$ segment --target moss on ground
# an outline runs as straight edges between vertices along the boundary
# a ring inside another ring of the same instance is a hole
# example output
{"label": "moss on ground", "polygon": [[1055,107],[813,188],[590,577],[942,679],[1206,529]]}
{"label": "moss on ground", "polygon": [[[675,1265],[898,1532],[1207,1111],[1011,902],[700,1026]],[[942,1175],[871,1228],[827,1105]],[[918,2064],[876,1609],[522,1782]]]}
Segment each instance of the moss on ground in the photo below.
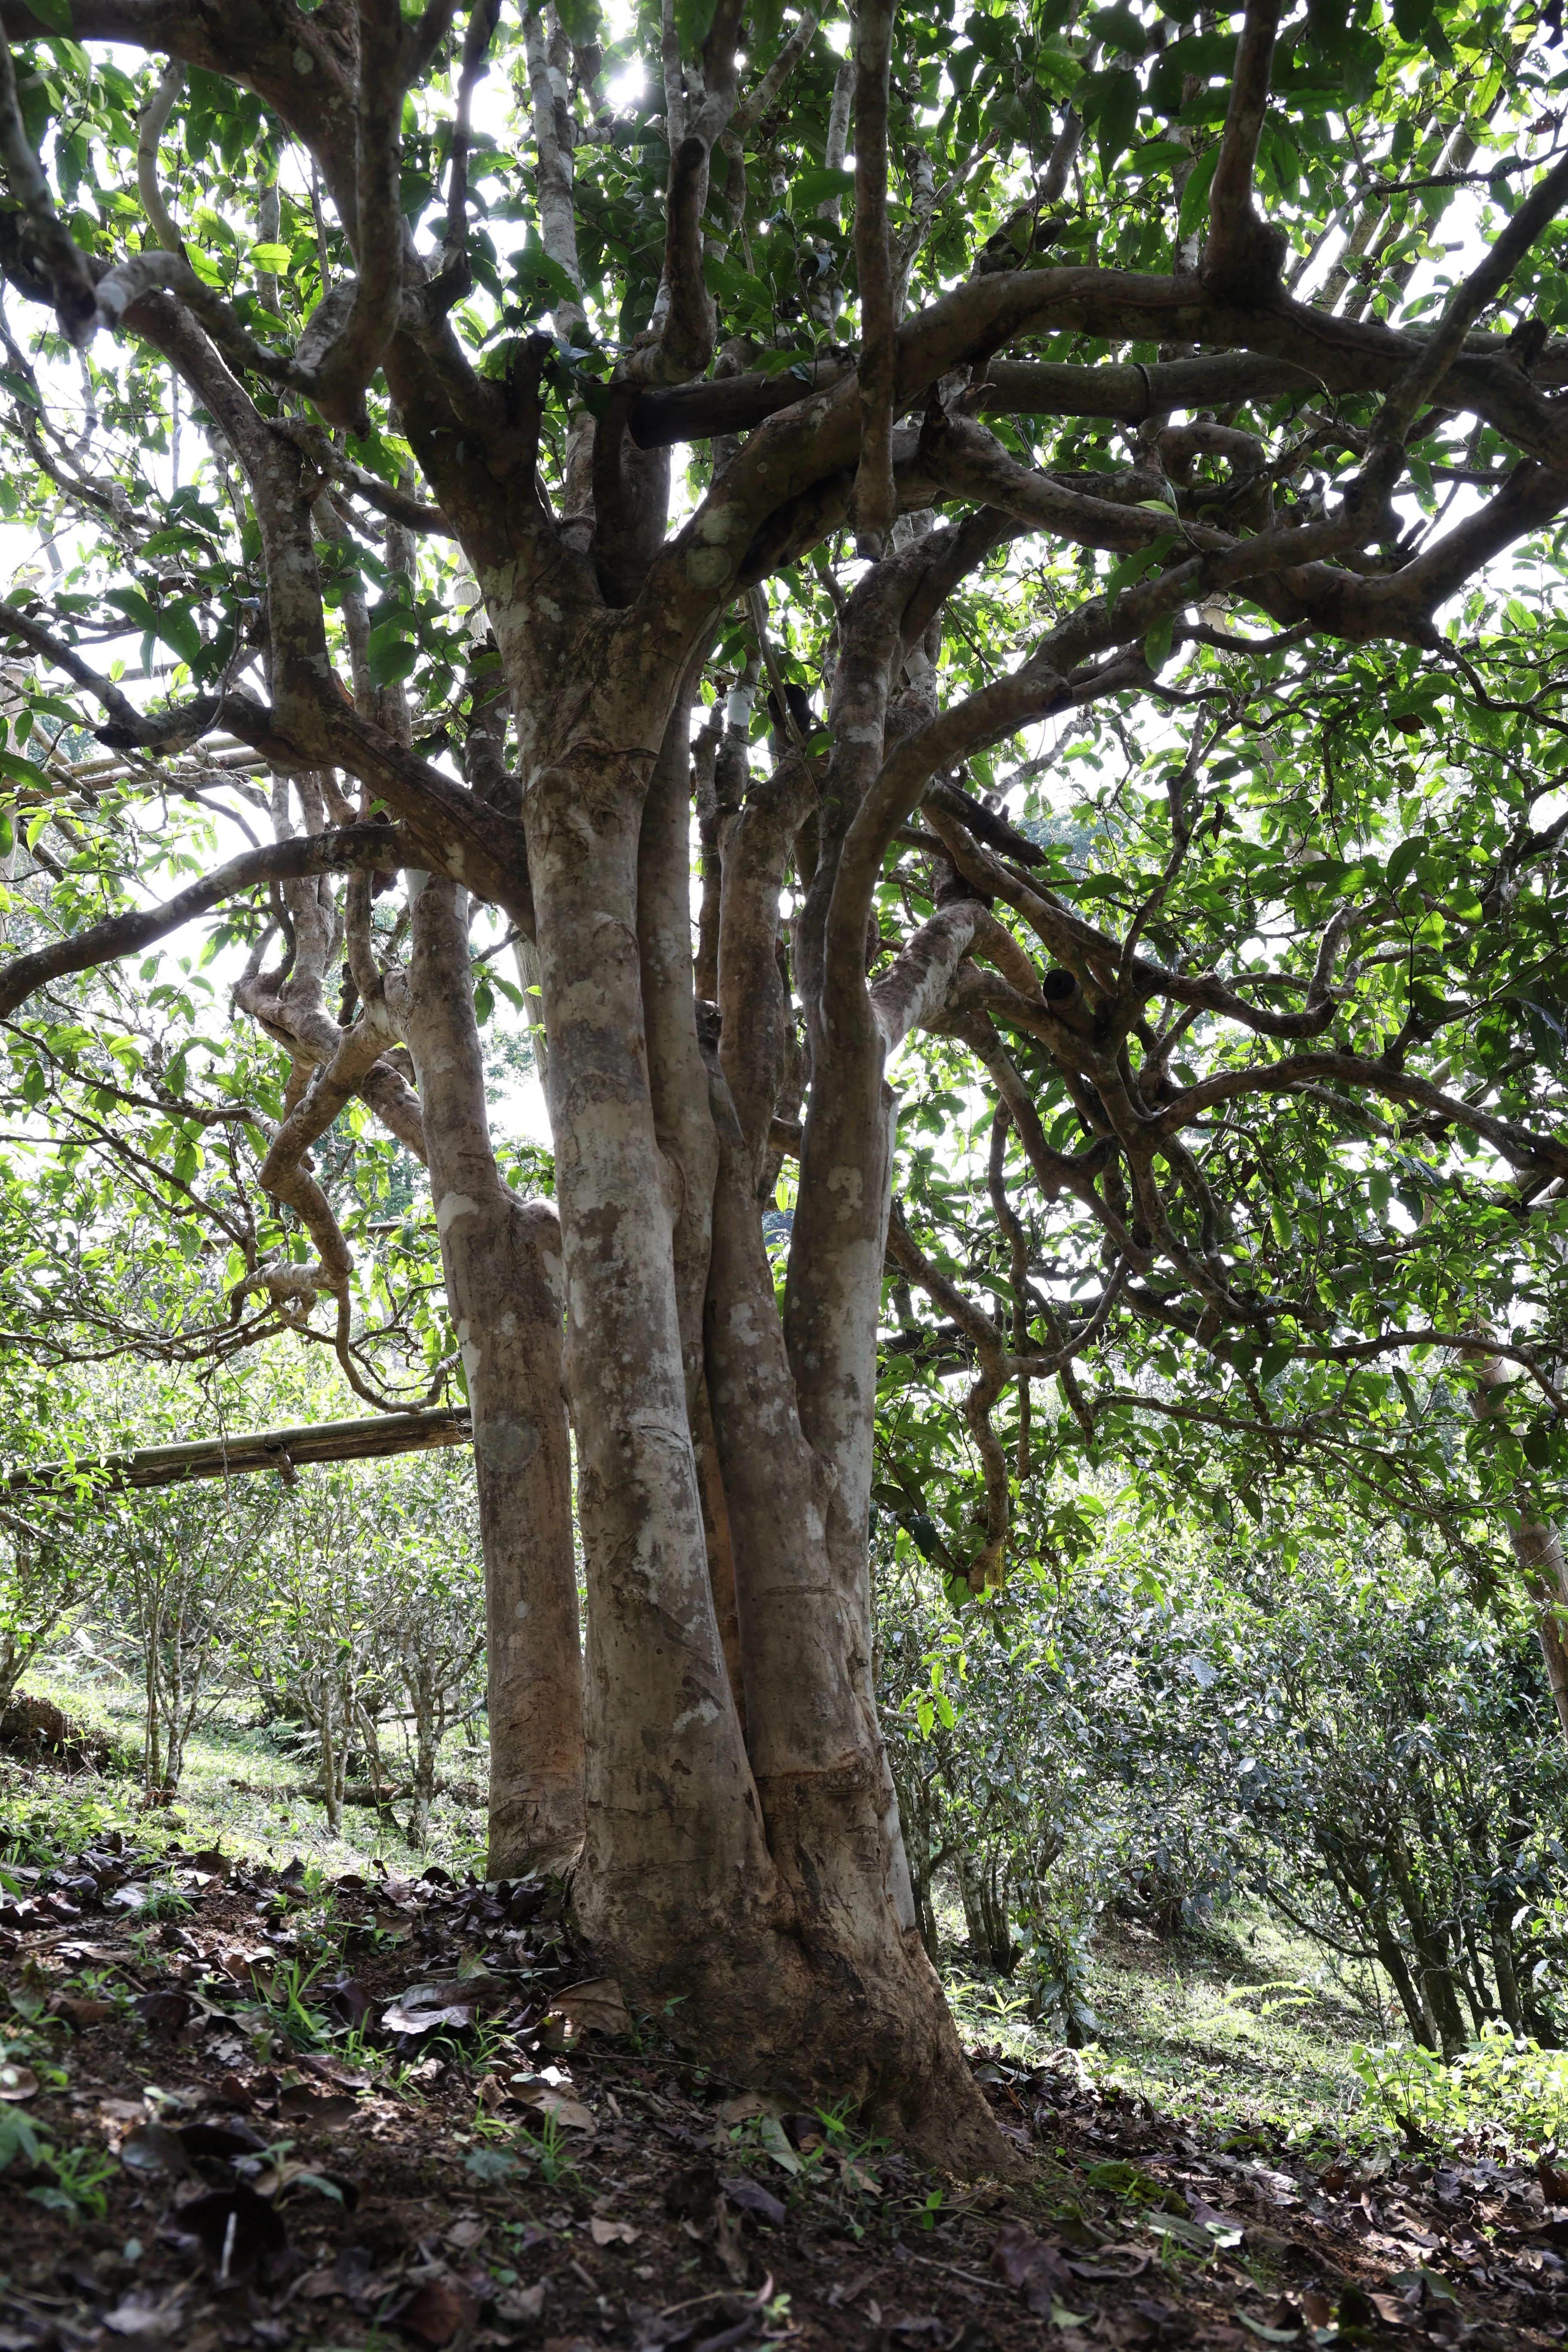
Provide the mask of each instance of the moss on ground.
{"label": "moss on ground", "polygon": [[[1354,2044],[1385,2038],[1374,2008],[1362,2005],[1331,1971],[1311,1940],[1276,1922],[1259,1904],[1244,1899],[1204,1930],[1167,1940],[1111,1921],[1093,1946],[1086,1986],[1099,2031],[1078,2056],[1090,2080],[1120,2085],[1173,2116],[1241,2135],[1264,2127],[1303,2143],[1323,2136],[1341,2143],[1372,2128],[1361,2116],[1364,2089],[1350,2061]],[[1029,2018],[1023,1993],[1004,1979],[973,1971],[957,1946],[943,1971],[964,2038],[1029,2063],[1040,2063],[1058,2044]]]}

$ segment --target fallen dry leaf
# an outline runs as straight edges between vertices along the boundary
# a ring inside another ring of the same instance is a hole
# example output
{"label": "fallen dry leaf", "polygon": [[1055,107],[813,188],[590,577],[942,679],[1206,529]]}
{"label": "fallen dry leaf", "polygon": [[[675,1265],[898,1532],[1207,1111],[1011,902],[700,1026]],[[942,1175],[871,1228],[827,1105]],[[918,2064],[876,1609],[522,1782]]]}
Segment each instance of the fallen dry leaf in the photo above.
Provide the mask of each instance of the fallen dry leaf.
{"label": "fallen dry leaf", "polygon": [[89,1998],[62,1993],[55,1996],[50,2005],[52,2013],[60,2018],[76,2032],[113,2019],[117,2012],[113,2000]]}
{"label": "fallen dry leaf", "polygon": [[1037,2237],[1024,2223],[1010,2223],[1000,2232],[992,2251],[992,2264],[1010,2284],[1020,2292],[1032,2313],[1048,2318],[1054,2305],[1065,2303],[1073,2284],[1071,2271],[1062,2252]]}
{"label": "fallen dry leaf", "polygon": [[756,2117],[766,2116],[779,2117],[784,2112],[777,2103],[755,2093],[741,2093],[720,2104],[715,2112],[719,2121],[728,2126]]}
{"label": "fallen dry leaf", "polygon": [[40,2086],[34,2070],[23,2065],[8,2062],[0,2064],[0,2100],[10,2102],[22,2102],[35,2095]]}
{"label": "fallen dry leaf", "polygon": [[253,1947],[235,1947],[225,1948],[218,1957],[218,1965],[236,1981],[244,1982],[256,1968],[270,1963],[274,1956],[268,1946]]}
{"label": "fallen dry leaf", "polygon": [[495,2306],[497,2315],[501,2320],[511,2323],[538,2320],[542,2313],[546,2289],[542,2282],[529,2286],[504,2290],[497,2299]]}
{"label": "fallen dry leaf", "polygon": [[302,2068],[344,2091],[361,2092],[368,2088],[371,2077],[331,2054],[316,2053],[300,2053],[299,2063]]}
{"label": "fallen dry leaf", "polygon": [[479,2317],[480,2305],[476,2296],[465,2287],[450,2279],[435,2279],[425,2282],[395,2308],[391,2315],[398,2328],[432,2347],[445,2347],[462,2330],[473,2326]]}
{"label": "fallen dry leaf", "polygon": [[603,1977],[567,1988],[552,1998],[547,2016],[563,2018],[580,2032],[593,2032],[614,2037],[631,2033],[634,2025],[616,1979]]}
{"label": "fallen dry leaf", "polygon": [[190,2020],[194,2005],[188,1995],[180,1990],[161,1989],[141,1995],[133,2004],[135,2012],[151,2032],[171,2035],[178,2033]]}
{"label": "fallen dry leaf", "polygon": [[171,2334],[175,2325],[180,2291],[167,2299],[154,2299],[145,2292],[134,2291],[117,2308],[103,2315],[103,2325],[117,2335],[131,2338],[154,2336],[162,2337]]}
{"label": "fallen dry leaf", "polygon": [[561,2127],[590,2132],[596,2131],[595,2119],[585,2106],[546,2084],[524,2076],[513,2079],[512,2095],[525,2105],[553,2118]]}
{"label": "fallen dry leaf", "polygon": [[747,2176],[723,2178],[719,2183],[732,2204],[775,2227],[784,2227],[787,2217],[785,2206],[759,2182]]}
{"label": "fallen dry leaf", "polygon": [[431,2009],[410,2009],[398,2000],[383,2011],[381,2022],[384,2030],[396,2033],[421,2036],[438,2030],[463,2032],[471,2028],[475,2013],[471,2006],[456,2003]]}
{"label": "fallen dry leaf", "polygon": [[604,2247],[618,2243],[629,2245],[637,2242],[641,2233],[638,2229],[626,2222],[600,2216],[593,2216],[590,2221],[590,2234],[595,2246]]}
{"label": "fallen dry leaf", "polygon": [[141,2174],[178,2177],[190,2170],[188,2155],[179,2133],[155,2122],[128,2133],[120,2148],[121,2162],[129,2169]]}
{"label": "fallen dry leaf", "polygon": [[241,2181],[231,2190],[215,2191],[178,2209],[177,2226],[183,2236],[195,2239],[220,2284],[240,2283],[254,2276],[265,2282],[274,2265],[289,2253],[286,2224],[268,2201]]}
{"label": "fallen dry leaf", "polygon": [[281,2116],[290,2121],[310,2123],[328,2130],[341,2129],[353,2118],[357,2109],[357,2101],[351,2095],[343,2093],[324,2095],[317,2094],[303,2084],[291,2084],[283,2089],[279,2097],[279,2109]]}

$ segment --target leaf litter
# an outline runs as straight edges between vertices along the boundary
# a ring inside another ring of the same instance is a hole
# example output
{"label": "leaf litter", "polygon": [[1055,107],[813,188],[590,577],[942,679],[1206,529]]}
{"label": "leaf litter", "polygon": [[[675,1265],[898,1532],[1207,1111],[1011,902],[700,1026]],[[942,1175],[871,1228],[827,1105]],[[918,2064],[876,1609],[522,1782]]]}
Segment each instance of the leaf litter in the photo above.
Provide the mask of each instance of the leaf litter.
{"label": "leaf litter", "polygon": [[[773,2344],[870,2352],[1023,2352],[1023,2347],[1449,2346],[1522,2352],[1568,2336],[1568,2179],[1547,2152],[1537,2168],[1425,2154],[1310,2157],[1279,2142],[1205,2138],[1117,2087],[1094,2084],[1071,2052],[1032,2069],[979,2051],[974,2070],[1005,2132],[1037,2157],[1037,2179],[1021,2189],[942,2179],[879,2141],[709,2073],[631,2018],[618,1987],[570,1937],[558,1888],[381,1874],[312,1886],[303,1864],[254,1867],[216,1852],[140,1853],[118,1840],[34,1878],[0,1917],[0,1980],[11,2008],[0,2092],[0,2184],[8,2230],[0,2265],[0,2352],[353,2352],[372,2345],[560,2352],[725,2352]],[[152,1881],[182,1890],[180,1916],[141,1926]]]}

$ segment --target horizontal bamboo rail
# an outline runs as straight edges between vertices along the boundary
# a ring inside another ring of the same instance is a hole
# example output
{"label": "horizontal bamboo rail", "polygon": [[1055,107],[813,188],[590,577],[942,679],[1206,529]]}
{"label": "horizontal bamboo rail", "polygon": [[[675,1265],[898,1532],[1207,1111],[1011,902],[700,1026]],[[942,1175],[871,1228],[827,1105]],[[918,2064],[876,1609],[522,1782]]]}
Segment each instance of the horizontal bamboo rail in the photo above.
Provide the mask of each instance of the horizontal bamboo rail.
{"label": "horizontal bamboo rail", "polygon": [[4,1484],[12,1495],[47,1493],[65,1497],[76,1486],[85,1496],[165,1486],[187,1481],[276,1469],[288,1481],[299,1468],[313,1465],[368,1460],[470,1443],[470,1417],[467,1408],[437,1408],[385,1416],[370,1417],[155,1446],[69,1463],[47,1464],[14,1472]]}

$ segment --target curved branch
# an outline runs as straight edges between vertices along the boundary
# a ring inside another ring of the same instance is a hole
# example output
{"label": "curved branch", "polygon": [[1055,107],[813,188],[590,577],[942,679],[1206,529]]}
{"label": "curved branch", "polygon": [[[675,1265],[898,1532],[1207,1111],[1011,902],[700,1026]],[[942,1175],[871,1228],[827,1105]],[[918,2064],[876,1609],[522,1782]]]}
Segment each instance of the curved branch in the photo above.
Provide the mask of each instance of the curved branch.
{"label": "curved branch", "polygon": [[273,844],[237,856],[159,907],[120,915],[0,963],[0,1019],[8,1015],[37,989],[65,975],[101,965],[139,950],[226,900],[263,883],[338,872],[353,867],[386,870],[406,861],[407,839],[396,825],[367,824]]}
{"label": "curved branch", "polygon": [[56,308],[70,340],[79,344],[89,337],[97,308],[96,291],[87,260],[58,215],[47,180],[23,122],[9,41],[0,37],[0,164],[12,193],[26,216],[37,268],[49,287]]}
{"label": "curved branch", "polygon": [[164,251],[183,257],[185,248],[162,192],[157,171],[160,142],[175,102],[185,81],[185,67],[178,59],[169,67],[142,111],[139,121],[137,149],[138,188],[144,211]]}
{"label": "curved branch", "polygon": [[1207,235],[1201,269],[1205,288],[1227,298],[1243,299],[1266,295],[1277,278],[1286,243],[1280,232],[1265,229],[1253,204],[1253,174],[1267,108],[1274,51],[1281,13],[1280,0],[1247,0],[1237,53],[1220,151],[1211,184]]}
{"label": "curved branch", "polygon": [[1437,1118],[1481,1137],[1514,1167],[1568,1179],[1568,1146],[1551,1137],[1531,1133],[1389,1064],[1342,1050],[1289,1055],[1278,1062],[1220,1073],[1183,1092],[1150,1121],[1150,1132],[1162,1139],[1191,1123],[1201,1110],[1250,1095],[1289,1091],[1305,1081],[1330,1078],[1418,1108]]}

